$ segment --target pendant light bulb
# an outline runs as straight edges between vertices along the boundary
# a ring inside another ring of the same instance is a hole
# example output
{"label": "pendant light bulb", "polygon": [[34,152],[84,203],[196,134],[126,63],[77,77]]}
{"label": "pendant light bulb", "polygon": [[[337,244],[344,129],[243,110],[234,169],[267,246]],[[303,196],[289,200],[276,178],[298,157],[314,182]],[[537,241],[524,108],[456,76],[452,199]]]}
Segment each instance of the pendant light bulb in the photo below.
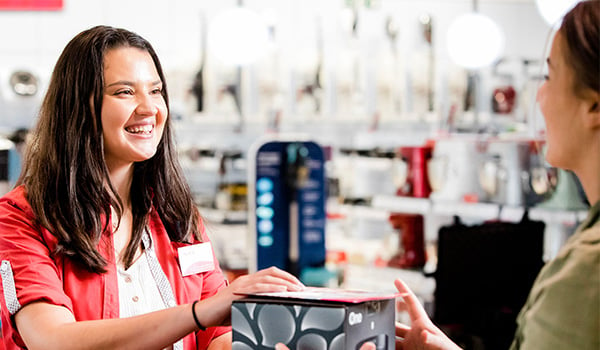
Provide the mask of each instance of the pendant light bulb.
{"label": "pendant light bulb", "polygon": [[269,40],[269,36],[268,29],[262,18],[255,12],[243,7],[235,7],[222,12],[215,17],[210,26],[208,34],[208,41],[209,51],[223,64],[242,66],[254,63],[266,53]]}
{"label": "pendant light bulb", "polygon": [[479,13],[472,12],[461,15],[454,20],[450,25],[447,32],[447,48],[450,59],[458,65],[468,69],[478,69],[490,65],[498,59],[502,54],[504,50],[505,40],[504,35],[501,29],[493,20],[486,16]]}
{"label": "pendant light bulb", "polygon": [[557,27],[560,26],[562,17],[580,0],[536,0],[535,2],[538,10],[540,14],[547,24],[553,27]]}

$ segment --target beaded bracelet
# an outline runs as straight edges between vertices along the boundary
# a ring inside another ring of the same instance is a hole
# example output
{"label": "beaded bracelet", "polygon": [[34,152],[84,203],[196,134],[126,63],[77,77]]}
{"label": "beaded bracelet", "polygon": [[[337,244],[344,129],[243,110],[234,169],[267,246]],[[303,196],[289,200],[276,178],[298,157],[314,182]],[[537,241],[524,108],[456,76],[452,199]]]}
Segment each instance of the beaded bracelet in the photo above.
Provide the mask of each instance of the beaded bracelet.
{"label": "beaded bracelet", "polygon": [[206,327],[202,326],[198,319],[196,314],[195,311],[195,306],[199,301],[200,300],[195,300],[192,304],[192,314],[195,322],[197,326],[200,330],[205,331],[206,329]]}

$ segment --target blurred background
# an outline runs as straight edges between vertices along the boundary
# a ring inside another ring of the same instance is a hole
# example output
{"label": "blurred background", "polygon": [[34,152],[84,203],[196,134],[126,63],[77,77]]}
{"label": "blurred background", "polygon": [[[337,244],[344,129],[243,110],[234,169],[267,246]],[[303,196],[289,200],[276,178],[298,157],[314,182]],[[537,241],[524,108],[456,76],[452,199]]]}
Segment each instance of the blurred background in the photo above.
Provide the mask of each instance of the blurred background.
{"label": "blurred background", "polygon": [[[231,278],[257,267],[261,249],[267,231],[273,230],[270,218],[280,216],[291,222],[292,195],[283,195],[285,214],[260,202],[257,174],[261,173],[259,149],[271,140],[292,140],[297,153],[282,174],[288,180],[302,169],[314,172],[322,200],[313,202],[309,221],[313,242],[321,243],[323,253],[315,265],[298,272],[307,284],[376,290],[393,290],[392,279],[401,276],[409,283],[438,322],[459,324],[440,301],[454,300],[443,289],[456,271],[481,284],[461,282],[470,291],[499,282],[509,268],[531,272],[521,280],[505,280],[519,290],[526,291],[541,262],[552,258],[585,215],[588,206],[575,175],[553,168],[544,162],[544,122],[535,104],[535,93],[545,74],[544,61],[559,18],[576,1],[568,0],[195,0],[0,0],[0,152],[0,190],[6,193],[19,174],[21,149],[31,128],[57,58],[68,41],[80,31],[102,23],[135,31],[150,41],[161,59],[168,85],[180,159],[222,265]],[[462,344],[469,349],[491,348],[506,341],[491,338],[483,330],[470,330],[481,342],[472,339]],[[319,147],[318,156],[302,155],[299,145],[309,140]],[[284,231],[286,249],[291,231],[303,238],[303,225]],[[471,230],[483,232],[483,236],[457,235]],[[292,192],[305,184],[292,180]],[[322,228],[315,241],[315,226]],[[451,265],[462,257],[462,266]],[[485,300],[501,297],[490,293]]]}

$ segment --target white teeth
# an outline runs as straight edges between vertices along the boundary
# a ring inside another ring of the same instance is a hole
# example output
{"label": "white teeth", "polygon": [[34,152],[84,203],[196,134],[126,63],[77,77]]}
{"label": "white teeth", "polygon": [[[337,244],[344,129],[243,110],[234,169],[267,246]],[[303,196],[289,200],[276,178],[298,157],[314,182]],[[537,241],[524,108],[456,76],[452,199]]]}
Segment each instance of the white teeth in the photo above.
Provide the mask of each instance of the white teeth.
{"label": "white teeth", "polygon": [[126,130],[127,132],[132,133],[139,133],[148,134],[152,132],[153,128],[153,126],[151,125],[141,125],[143,126],[139,126],[127,127]]}

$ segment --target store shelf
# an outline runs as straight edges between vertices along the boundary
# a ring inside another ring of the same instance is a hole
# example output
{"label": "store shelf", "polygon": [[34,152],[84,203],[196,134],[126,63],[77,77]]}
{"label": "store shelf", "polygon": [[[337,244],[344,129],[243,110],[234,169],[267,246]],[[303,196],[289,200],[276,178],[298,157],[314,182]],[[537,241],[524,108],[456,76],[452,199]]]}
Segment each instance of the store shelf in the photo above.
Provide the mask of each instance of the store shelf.
{"label": "store shelf", "polygon": [[198,207],[201,215],[205,220],[216,223],[246,223],[248,215],[246,210],[223,210],[207,207]]}
{"label": "store shelf", "polygon": [[539,220],[547,222],[556,223],[560,223],[564,225],[575,225],[583,221],[587,216],[587,211],[572,211],[560,209],[532,208],[531,208],[529,212],[529,217],[534,220]]}
{"label": "store shelf", "polygon": [[387,220],[391,211],[384,209],[380,208],[376,208],[372,206],[360,205],[339,204],[337,203],[329,202],[327,205],[327,210],[328,214],[340,215],[343,217],[362,218],[366,218]]}
{"label": "store shelf", "polygon": [[448,216],[459,216],[472,217],[484,219],[498,219],[500,212],[500,207],[498,204],[486,203],[447,202],[435,202],[428,198],[420,198],[397,196],[389,196],[379,195],[372,198],[372,207],[381,210],[386,210],[392,212],[397,212],[427,215],[432,214]]}
{"label": "store shelf", "polygon": [[400,212],[410,214],[428,214],[431,210],[431,201],[426,198],[419,198],[395,196],[378,195],[373,197],[371,204],[373,208],[385,209],[391,212]]}
{"label": "store shelf", "polygon": [[496,219],[500,217],[500,205],[489,203],[475,203],[453,202],[436,203],[434,202],[432,206],[432,213],[439,215],[455,216],[475,218],[485,220]]}
{"label": "store shelf", "polygon": [[[431,214],[447,216],[456,216],[474,218],[484,220],[499,220],[512,222],[516,222],[520,221],[526,208],[506,206],[494,203],[437,202],[427,198],[419,198],[396,196],[377,195],[373,197],[371,203],[372,210],[382,210],[388,212],[398,212],[427,215]],[[587,218],[587,210],[552,209],[541,207],[533,207],[529,209],[529,217],[533,220],[540,220],[549,223],[559,223],[565,225],[576,225]]]}

